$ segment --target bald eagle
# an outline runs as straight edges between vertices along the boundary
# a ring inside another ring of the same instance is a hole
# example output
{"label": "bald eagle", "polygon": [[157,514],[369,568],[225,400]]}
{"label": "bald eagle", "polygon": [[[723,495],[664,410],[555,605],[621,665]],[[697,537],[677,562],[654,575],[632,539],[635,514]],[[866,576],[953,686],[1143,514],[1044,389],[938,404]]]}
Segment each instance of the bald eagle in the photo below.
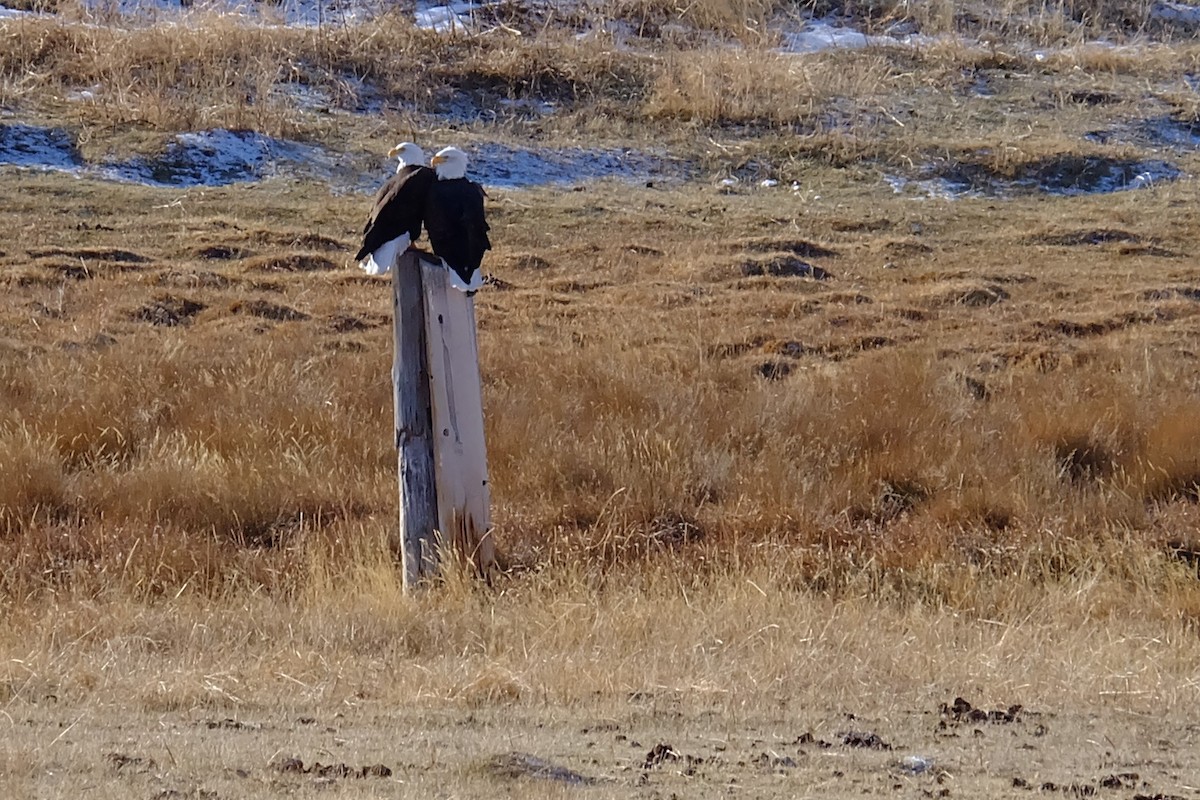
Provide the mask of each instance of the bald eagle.
{"label": "bald eagle", "polygon": [[390,270],[398,255],[404,252],[419,237],[429,188],[435,181],[435,172],[425,164],[425,154],[419,146],[408,141],[391,148],[388,157],[397,157],[399,161],[397,173],[380,187],[364,229],[363,245],[355,257],[364,271],[372,275],[384,275]]}
{"label": "bald eagle", "polygon": [[462,151],[452,146],[438,152],[430,161],[437,178],[429,187],[424,210],[424,223],[433,251],[451,271],[450,285],[464,292],[473,293],[483,285],[480,268],[484,252],[491,248],[484,208],[485,193],[482,187],[466,178],[467,155]]}

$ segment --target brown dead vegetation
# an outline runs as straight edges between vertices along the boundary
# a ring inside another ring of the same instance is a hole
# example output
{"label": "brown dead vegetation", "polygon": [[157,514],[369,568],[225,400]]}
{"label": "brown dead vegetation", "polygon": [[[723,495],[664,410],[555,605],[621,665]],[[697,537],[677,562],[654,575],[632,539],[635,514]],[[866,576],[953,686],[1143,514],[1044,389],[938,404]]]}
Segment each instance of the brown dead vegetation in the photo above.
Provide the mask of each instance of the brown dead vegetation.
{"label": "brown dead vegetation", "polygon": [[[782,220],[781,194],[620,188],[493,194],[495,284],[478,299],[498,538],[512,568],[580,559],[615,565],[667,552],[726,558],[751,542],[783,541],[853,553],[849,561],[919,570],[975,562],[1000,571],[1064,542],[1124,535],[1151,551],[1162,544],[1161,513],[1196,496],[1191,369],[1200,310],[1179,275],[1160,275],[1116,246],[1148,241],[1187,251],[1186,186],[1086,200],[1009,201],[1010,220],[997,224],[986,202],[928,206],[898,196],[856,207],[861,187],[849,183],[815,204],[798,198]],[[9,593],[112,573],[105,550],[123,552],[151,528],[186,543],[165,568],[130,561],[119,583],[206,585],[197,572],[245,547],[264,548],[265,564],[287,563],[308,540],[356,525],[380,533],[392,524],[396,491],[389,425],[387,286],[339,266],[335,243],[353,240],[362,198],[312,197],[311,188],[260,185],[192,193],[187,226],[153,212],[160,190],[125,187],[108,207],[112,186],[82,184],[61,213],[85,205],[106,224],[73,235],[72,252],[141,271],[99,270],[85,280],[10,284],[3,315],[14,332],[4,359],[0,514]],[[19,271],[64,244],[7,242],[4,271]],[[17,175],[23,196],[60,197],[66,177]],[[577,209],[606,206],[598,232],[622,229],[622,237],[579,236]],[[670,225],[701,208],[713,213],[701,239]],[[188,231],[213,228],[223,227],[219,258]],[[75,543],[69,573],[57,568],[56,536]],[[978,555],[1018,541],[1021,550],[994,564]],[[290,234],[297,207],[312,220],[312,235]],[[290,592],[294,579],[270,568],[268,586]],[[896,230],[913,231],[898,249]]]}

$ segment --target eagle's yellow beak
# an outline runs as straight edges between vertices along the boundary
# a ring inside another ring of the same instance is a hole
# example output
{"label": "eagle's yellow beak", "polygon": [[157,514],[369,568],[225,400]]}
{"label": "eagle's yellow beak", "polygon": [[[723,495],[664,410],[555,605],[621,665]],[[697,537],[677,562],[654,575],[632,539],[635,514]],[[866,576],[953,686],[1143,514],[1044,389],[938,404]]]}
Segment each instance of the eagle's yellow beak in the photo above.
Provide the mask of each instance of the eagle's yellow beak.
{"label": "eagle's yellow beak", "polygon": [[431,162],[431,166],[435,167],[446,161],[448,159],[444,156],[439,154],[432,157]]}
{"label": "eagle's yellow beak", "polygon": [[394,146],[388,150],[388,158],[393,158],[397,156],[400,152],[401,148],[400,146]]}

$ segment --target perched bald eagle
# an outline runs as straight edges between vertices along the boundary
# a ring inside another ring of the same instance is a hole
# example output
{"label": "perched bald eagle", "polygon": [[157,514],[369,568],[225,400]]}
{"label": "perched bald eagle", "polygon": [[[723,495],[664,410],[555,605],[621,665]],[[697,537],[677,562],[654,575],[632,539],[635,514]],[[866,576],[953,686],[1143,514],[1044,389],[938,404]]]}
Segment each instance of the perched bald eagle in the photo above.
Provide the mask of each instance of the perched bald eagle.
{"label": "perched bald eagle", "polygon": [[483,285],[480,268],[484,252],[491,248],[484,208],[485,193],[482,187],[466,178],[467,155],[457,148],[449,147],[438,152],[430,162],[437,177],[429,187],[424,210],[424,222],[432,250],[451,271],[451,285],[464,292],[473,293]]}
{"label": "perched bald eagle", "polygon": [[389,157],[397,157],[399,161],[397,173],[380,188],[364,229],[363,245],[355,257],[364,271],[372,275],[383,275],[389,271],[396,260],[420,235],[429,188],[435,181],[435,172],[425,164],[425,154],[419,146],[409,141],[391,148]]}

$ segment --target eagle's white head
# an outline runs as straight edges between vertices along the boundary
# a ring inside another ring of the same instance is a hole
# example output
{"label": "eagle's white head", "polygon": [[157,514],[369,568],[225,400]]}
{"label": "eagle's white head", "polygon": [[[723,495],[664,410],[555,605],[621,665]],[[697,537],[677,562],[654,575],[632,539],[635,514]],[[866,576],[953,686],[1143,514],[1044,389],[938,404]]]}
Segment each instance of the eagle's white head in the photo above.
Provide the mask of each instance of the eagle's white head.
{"label": "eagle's white head", "polygon": [[459,179],[465,177],[468,161],[466,153],[454,147],[447,147],[438,152],[431,161],[431,165],[436,171],[439,180]]}
{"label": "eagle's white head", "polygon": [[389,157],[397,158],[399,163],[397,167],[398,171],[406,166],[423,166],[426,162],[426,156],[423,150],[417,144],[410,142],[403,142],[392,147],[388,153]]}

